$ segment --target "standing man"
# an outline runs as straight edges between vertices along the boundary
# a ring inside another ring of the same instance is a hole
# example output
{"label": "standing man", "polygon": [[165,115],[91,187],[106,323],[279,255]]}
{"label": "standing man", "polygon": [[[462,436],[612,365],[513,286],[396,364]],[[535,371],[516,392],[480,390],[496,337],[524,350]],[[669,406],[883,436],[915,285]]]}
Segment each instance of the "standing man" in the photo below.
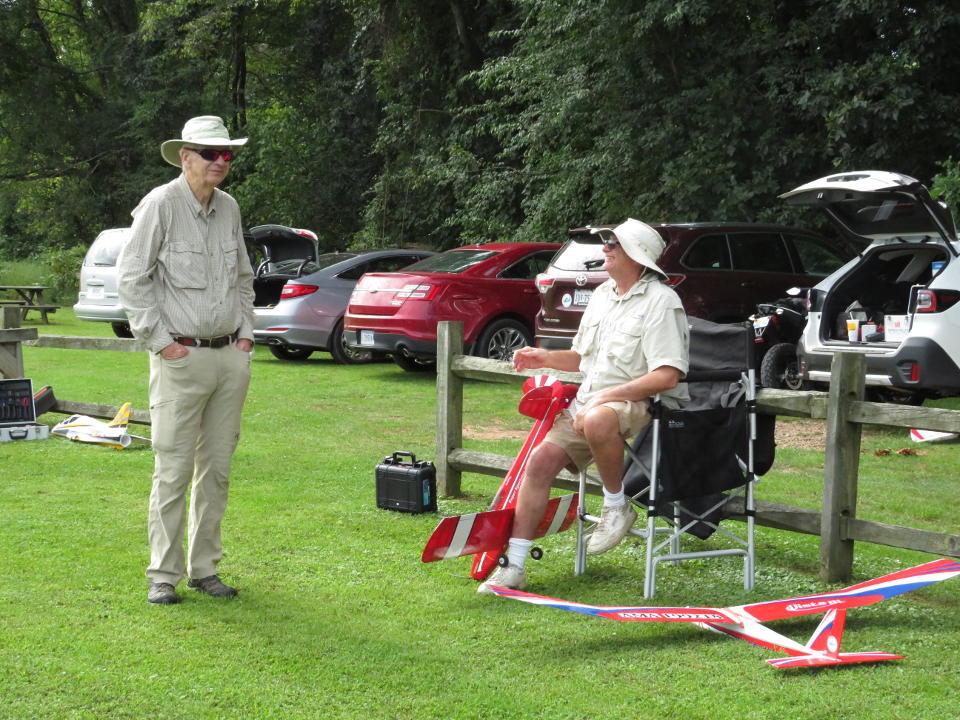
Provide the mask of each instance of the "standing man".
{"label": "standing man", "polygon": [[[135,337],[147,344],[150,355],[149,393],[155,465],[147,519],[151,558],[146,574],[150,582],[148,602],[171,605],[180,601],[175,585],[188,576],[188,587],[216,597],[234,597],[237,590],[222,583],[215,570],[222,555],[220,527],[227,501],[231,459],[239,437],[241,411],[249,384],[253,332],[253,275],[245,247],[237,201],[216,187],[227,177],[236,147],[246,144],[246,138],[231,140],[221,118],[201,115],[186,122],[181,137],[161,144],[162,159],[183,170],[178,178],[149,192],[134,211],[131,237],[119,257],[119,295]],[[186,564],[183,549],[187,492],[192,483]]]}
{"label": "standing man", "polygon": [[489,593],[488,584],[517,589],[526,587],[525,562],[536,527],[544,513],[554,477],[568,465],[582,470],[594,460],[603,485],[604,502],[600,520],[589,541],[586,552],[594,556],[610,550],[624,538],[638,516],[624,496],[622,481],[624,441],[650,422],[649,399],[660,392],[685,397],[685,386],[677,386],[688,370],[689,331],[685,313],[677,293],[662,282],[667,276],[655,263],[666,245],[657,230],[635,219],[629,219],[612,230],[592,230],[601,235],[608,279],[595,290],[585,311],[570,351],[526,347],[516,351],[513,360],[515,370],[550,368],[565,371],[583,371],[584,380],[570,409],[558,415],[553,427],[530,456],[520,490],[507,555],[507,565],[496,569],[477,592]]}

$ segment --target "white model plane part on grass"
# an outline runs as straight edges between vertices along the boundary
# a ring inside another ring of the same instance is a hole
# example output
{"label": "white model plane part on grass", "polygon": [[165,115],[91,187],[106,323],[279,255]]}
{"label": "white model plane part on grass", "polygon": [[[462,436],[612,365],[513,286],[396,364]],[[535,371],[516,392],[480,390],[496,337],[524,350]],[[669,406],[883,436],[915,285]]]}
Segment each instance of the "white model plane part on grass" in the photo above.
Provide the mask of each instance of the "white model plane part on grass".
{"label": "white model plane part on grass", "polygon": [[910,429],[911,439],[915,442],[931,442],[947,440],[951,440],[958,437],[957,433],[917,429]]}
{"label": "white model plane part on grass", "polygon": [[128,402],[122,405],[112,420],[105,422],[83,415],[77,414],[67,417],[51,429],[51,433],[74,441],[102,445],[118,449],[123,449],[129,446],[134,438],[150,442],[149,438],[131,434],[127,431],[132,404]]}
{"label": "white model plane part on grass", "polygon": [[[690,622],[702,628],[732,636],[789,656],[766,660],[771,666],[781,668],[823,666],[902,659],[900,655],[884,652],[863,652],[841,653],[840,646],[847,609],[868,605],[960,575],[960,560],[944,558],[835,591],[814,595],[721,608],[705,607],[667,607],[595,606],[561,600],[496,586],[487,586],[497,595],[537,605],[621,621]],[[765,626],[764,622],[818,613],[825,615],[806,644],[795,641]]]}

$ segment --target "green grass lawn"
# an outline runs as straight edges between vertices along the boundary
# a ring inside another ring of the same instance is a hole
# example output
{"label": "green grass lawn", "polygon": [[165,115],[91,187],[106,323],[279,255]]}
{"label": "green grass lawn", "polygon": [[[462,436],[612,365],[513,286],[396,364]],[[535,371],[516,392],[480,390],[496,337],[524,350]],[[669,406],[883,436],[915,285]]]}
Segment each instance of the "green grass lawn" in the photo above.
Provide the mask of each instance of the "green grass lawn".
{"label": "green grass lawn", "polygon": [[[844,649],[898,651],[903,661],[818,670],[776,671],[761,661],[774,653],[685,625],[610,622],[476,595],[467,558],[423,565],[418,556],[438,516],[397,514],[375,507],[374,466],[386,455],[402,449],[433,460],[435,392],[432,376],[405,373],[389,363],[341,368],[320,352],[304,363],[282,362],[258,347],[224,530],[225,555],[220,574],[242,592],[235,601],[218,601],[186,590],[182,605],[162,607],[145,603],[145,519],[153,457],[146,446],[117,451],[56,439],[0,444],[0,718],[718,718],[957,718],[960,647],[960,579],[850,613]],[[872,520],[957,532],[956,444],[921,446],[921,455],[873,455],[876,449],[912,446],[905,431],[869,431],[865,436],[859,514]],[[826,590],[818,578],[818,538],[759,528],[757,589],[743,592],[736,561],[703,561],[662,569],[655,605],[736,604]],[[61,399],[146,407],[147,360],[140,354],[25,348],[25,367],[36,386],[50,384]],[[641,545],[631,541],[592,562],[585,577],[572,576],[572,532],[544,539],[545,559],[531,566],[531,591],[600,604],[642,604]],[[501,430],[525,432],[530,420],[516,413],[519,387],[467,381],[464,422],[471,429],[469,448],[511,454],[521,443]],[[764,500],[819,507],[823,452],[783,447],[757,493]],[[856,582],[932,559],[929,555],[861,544],[856,547]],[[465,498],[440,500],[440,516],[483,509],[500,481],[494,477],[466,475]],[[109,324],[76,322],[65,307],[40,332],[110,336]],[[817,623],[811,619],[774,623],[775,628],[804,641]]]}

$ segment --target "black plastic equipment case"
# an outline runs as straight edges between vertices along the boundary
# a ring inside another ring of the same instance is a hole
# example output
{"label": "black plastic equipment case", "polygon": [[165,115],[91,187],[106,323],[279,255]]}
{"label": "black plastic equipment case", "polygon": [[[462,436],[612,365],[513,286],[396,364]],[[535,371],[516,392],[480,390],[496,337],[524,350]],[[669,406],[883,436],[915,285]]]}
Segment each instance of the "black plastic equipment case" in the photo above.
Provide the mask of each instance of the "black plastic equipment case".
{"label": "black plastic equipment case", "polygon": [[[436,510],[436,473],[434,463],[427,461],[418,461],[412,452],[398,451],[386,457],[375,469],[377,507],[401,512],[418,513]],[[410,461],[404,461],[401,457],[408,457]]]}

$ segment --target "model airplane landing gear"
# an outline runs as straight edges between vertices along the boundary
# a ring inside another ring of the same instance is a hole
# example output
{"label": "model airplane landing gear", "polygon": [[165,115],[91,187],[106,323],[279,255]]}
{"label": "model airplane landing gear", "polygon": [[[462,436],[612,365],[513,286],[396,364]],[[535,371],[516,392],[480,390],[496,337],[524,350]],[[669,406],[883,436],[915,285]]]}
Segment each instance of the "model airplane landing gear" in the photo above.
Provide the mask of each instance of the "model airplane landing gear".
{"label": "model airplane landing gear", "polygon": [[[539,547],[533,547],[530,551],[531,558],[538,561],[542,559],[544,554],[543,550]],[[500,554],[497,559],[497,565],[500,567],[505,568],[509,566],[509,560],[506,554]]]}

